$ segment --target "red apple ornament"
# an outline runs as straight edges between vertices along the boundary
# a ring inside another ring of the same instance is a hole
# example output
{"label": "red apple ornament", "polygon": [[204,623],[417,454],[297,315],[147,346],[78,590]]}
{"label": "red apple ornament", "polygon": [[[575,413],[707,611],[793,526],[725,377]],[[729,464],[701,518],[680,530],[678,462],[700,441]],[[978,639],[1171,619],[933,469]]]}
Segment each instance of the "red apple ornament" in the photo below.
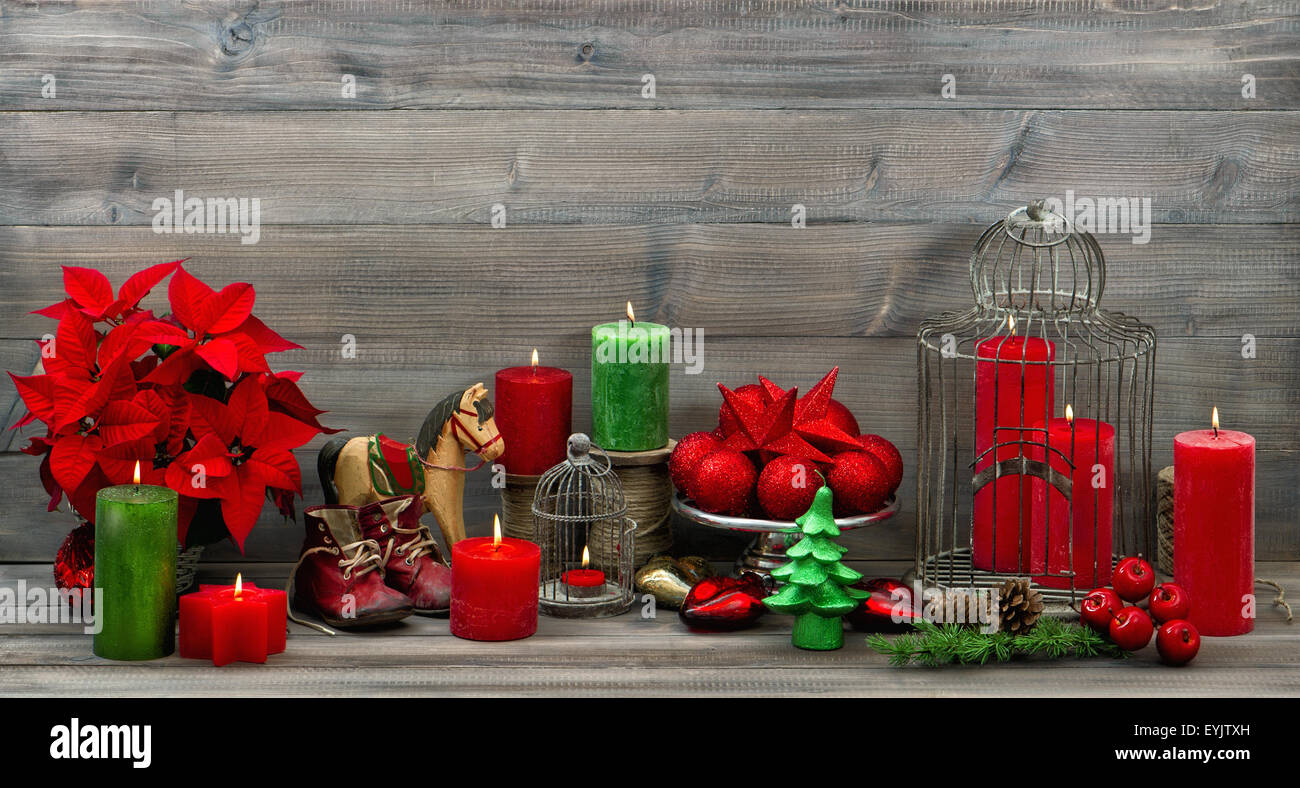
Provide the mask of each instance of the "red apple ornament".
{"label": "red apple ornament", "polygon": [[1112,580],[1112,584],[1117,594],[1124,600],[1131,603],[1147,598],[1154,588],[1156,579],[1155,574],[1150,564],[1140,557],[1123,558],[1116,567]]}
{"label": "red apple ornament", "polygon": [[860,432],[859,424],[849,409],[837,400],[831,398],[828,402],[825,418],[833,425],[837,427],[850,436],[858,436]]}
{"label": "red apple ornament", "polygon": [[1153,590],[1148,599],[1148,612],[1157,622],[1166,623],[1180,619],[1186,619],[1190,612],[1190,600],[1186,591],[1180,586],[1174,583],[1164,583]]}
{"label": "red apple ornament", "polygon": [[1136,651],[1145,647],[1151,640],[1154,630],[1153,624],[1147,613],[1141,609],[1133,606],[1128,606],[1114,615],[1109,625],[1109,636],[1116,645],[1128,651]]}
{"label": "red apple ornament", "polygon": [[1088,593],[1081,602],[1081,610],[1080,617],[1083,623],[1102,633],[1108,633],[1113,616],[1122,610],[1124,606],[1123,602],[1117,594],[1111,588],[1097,588]]}
{"label": "red apple ornament", "polygon": [[1174,619],[1163,624],[1158,631],[1156,638],[1157,649],[1163,662],[1172,666],[1182,666],[1193,660],[1199,650],[1200,636],[1195,626],[1186,620]]}
{"label": "red apple ornament", "polygon": [[693,497],[693,493],[689,488],[690,481],[699,462],[710,453],[722,448],[722,441],[711,432],[693,432],[683,437],[677,444],[673,451],[668,464],[670,476],[675,487],[689,496]]}
{"label": "red apple ornament", "polygon": [[742,452],[724,448],[707,454],[698,464],[693,475],[687,481],[687,488],[696,504],[705,511],[739,517],[747,512],[753,497],[757,474],[753,464]]}
{"label": "red apple ornament", "polygon": [[816,492],[824,483],[815,463],[798,457],[787,455],[775,458],[764,467],[758,478],[757,496],[759,504],[770,519],[782,521],[792,521],[811,508]]}

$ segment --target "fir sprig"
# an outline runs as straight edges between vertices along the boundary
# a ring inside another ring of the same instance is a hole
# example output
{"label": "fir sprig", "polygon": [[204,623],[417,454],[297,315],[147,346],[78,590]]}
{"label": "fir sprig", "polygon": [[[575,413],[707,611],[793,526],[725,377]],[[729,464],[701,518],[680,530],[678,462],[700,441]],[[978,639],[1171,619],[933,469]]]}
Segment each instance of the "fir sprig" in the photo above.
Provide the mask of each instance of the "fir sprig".
{"label": "fir sprig", "polygon": [[892,665],[905,665],[911,662],[929,666],[957,663],[962,664],[985,664],[990,661],[1006,662],[1017,656],[1043,656],[1055,660],[1072,655],[1078,658],[1104,656],[1120,659],[1129,657],[1129,653],[1112,643],[1090,628],[1044,616],[1030,632],[1018,635],[1004,631],[986,633],[968,625],[948,624],[942,626],[919,618],[915,625],[916,632],[898,636],[892,641],[878,634],[870,635],[866,640],[872,649],[889,657]]}

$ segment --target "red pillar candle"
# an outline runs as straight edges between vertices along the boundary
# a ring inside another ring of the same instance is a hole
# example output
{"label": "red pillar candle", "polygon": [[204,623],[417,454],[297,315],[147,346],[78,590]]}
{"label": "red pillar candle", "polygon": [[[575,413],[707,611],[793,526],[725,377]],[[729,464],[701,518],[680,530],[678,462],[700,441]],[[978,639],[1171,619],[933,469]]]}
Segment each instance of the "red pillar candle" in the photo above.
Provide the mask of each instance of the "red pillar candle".
{"label": "red pillar candle", "polygon": [[[985,339],[977,344],[975,449],[977,473],[998,462],[1023,456],[1028,460],[1044,461],[1044,452],[1040,445],[1023,449],[1016,441],[1044,442],[1043,427],[1052,416],[1054,381],[1053,370],[1054,344],[1045,338],[1010,335]],[[999,478],[977,491],[974,502],[972,558],[975,568],[1000,572],[1041,573],[1045,566],[1045,522],[1034,523],[1032,516],[1035,501],[1042,502],[1046,485],[1040,478],[1012,475]],[[994,444],[1005,444],[994,450]]]}
{"label": "red pillar candle", "polygon": [[452,546],[452,584],[450,618],[450,632],[458,637],[479,641],[499,641],[520,639],[534,634],[537,628],[540,564],[540,547],[526,540],[500,537],[499,517],[495,524],[495,536],[464,539]]}
{"label": "red pillar candle", "polygon": [[531,365],[502,369],[496,373],[495,406],[495,421],[506,448],[498,461],[512,474],[539,475],[565,458],[567,439],[572,430],[572,373],[559,368],[538,366],[538,355],[534,349]]}
{"label": "red pillar candle", "polygon": [[179,601],[179,653],[182,658],[212,659],[214,665],[221,666],[235,661],[265,663],[268,655],[284,652],[286,645],[287,600],[285,591],[259,588],[253,584],[242,584],[242,577],[238,577],[235,586],[201,585],[199,591],[181,597]]}
{"label": "red pillar candle", "polygon": [[1218,429],[1217,408],[1212,415],[1214,429],[1183,432],[1174,438],[1174,580],[1188,591],[1191,608],[1188,619],[1204,636],[1229,636],[1247,633],[1253,630],[1254,538],[1254,489],[1255,439],[1248,433]]}
{"label": "red pillar candle", "polygon": [[[1109,585],[1111,581],[1115,450],[1115,431],[1113,425],[1092,419],[1072,419],[1072,409],[1067,405],[1066,418],[1049,419],[1047,433],[1049,466],[1071,479],[1071,495],[1069,501],[1054,487],[1048,486],[1046,506],[1040,502],[1034,507],[1033,516],[1037,521],[1046,518],[1047,572],[1057,576],[1072,571],[1074,587],[1086,590]],[[1043,586],[1054,588],[1070,588],[1071,577],[1039,576],[1033,579]],[[1040,524],[1035,530],[1044,530]]]}

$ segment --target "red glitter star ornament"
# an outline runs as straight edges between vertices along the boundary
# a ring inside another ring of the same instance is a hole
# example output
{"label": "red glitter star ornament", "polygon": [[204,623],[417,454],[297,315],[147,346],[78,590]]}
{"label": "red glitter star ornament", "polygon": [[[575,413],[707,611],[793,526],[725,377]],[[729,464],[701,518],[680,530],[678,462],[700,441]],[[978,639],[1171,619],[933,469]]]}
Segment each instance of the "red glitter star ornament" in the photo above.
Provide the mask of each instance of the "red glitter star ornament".
{"label": "red glitter star ornament", "polygon": [[795,418],[797,398],[797,388],[784,392],[762,408],[719,383],[719,388],[726,404],[741,427],[726,439],[724,446],[739,451],[758,451],[762,465],[777,456],[794,455],[818,462],[830,462],[830,457],[808,442],[795,431]]}
{"label": "red glitter star ornament", "polygon": [[[836,423],[830,409],[834,388],[838,373],[838,365],[829,372],[802,397],[798,399],[793,414],[793,429],[808,442],[825,452],[835,453],[862,448],[857,438],[846,431]],[[788,393],[766,378],[759,376],[760,383],[769,399],[776,400]]]}

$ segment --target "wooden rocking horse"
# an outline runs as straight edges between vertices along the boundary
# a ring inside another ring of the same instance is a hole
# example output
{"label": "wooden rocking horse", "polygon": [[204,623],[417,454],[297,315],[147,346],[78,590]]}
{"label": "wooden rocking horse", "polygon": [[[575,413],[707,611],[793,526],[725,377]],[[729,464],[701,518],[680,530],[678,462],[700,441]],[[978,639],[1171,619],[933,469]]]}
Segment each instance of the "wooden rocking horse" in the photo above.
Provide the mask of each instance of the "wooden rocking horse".
{"label": "wooden rocking horse", "polygon": [[[318,471],[327,503],[360,506],[393,496],[414,494],[420,497],[424,511],[434,513],[448,548],[465,537],[463,502],[466,474],[499,457],[505,448],[493,419],[493,409],[486,387],[480,382],[463,391],[453,393],[434,406],[424,421],[414,445],[403,444],[380,434],[354,437],[336,436],[325,443],[318,455]],[[477,453],[481,461],[471,468],[463,465],[467,452]]]}

